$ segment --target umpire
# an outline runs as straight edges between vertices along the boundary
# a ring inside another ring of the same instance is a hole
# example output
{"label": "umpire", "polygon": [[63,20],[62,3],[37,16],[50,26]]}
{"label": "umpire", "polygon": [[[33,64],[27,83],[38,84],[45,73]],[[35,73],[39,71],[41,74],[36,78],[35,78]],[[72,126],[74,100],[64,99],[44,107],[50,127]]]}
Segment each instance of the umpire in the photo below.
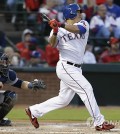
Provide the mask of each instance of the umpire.
{"label": "umpire", "polygon": [[[44,82],[45,81],[39,80],[37,80],[37,79],[31,82],[25,81],[22,80],[17,77],[16,72],[12,70],[9,68],[10,64],[9,58],[7,54],[3,53],[0,53],[0,89],[2,89],[4,84],[10,84],[12,86],[26,90],[27,89],[37,90],[44,89],[46,86]],[[13,91],[1,91],[0,94],[0,126],[11,126],[12,124],[10,120],[8,119],[3,118],[8,114],[15,104],[15,103],[17,99],[17,94]]]}

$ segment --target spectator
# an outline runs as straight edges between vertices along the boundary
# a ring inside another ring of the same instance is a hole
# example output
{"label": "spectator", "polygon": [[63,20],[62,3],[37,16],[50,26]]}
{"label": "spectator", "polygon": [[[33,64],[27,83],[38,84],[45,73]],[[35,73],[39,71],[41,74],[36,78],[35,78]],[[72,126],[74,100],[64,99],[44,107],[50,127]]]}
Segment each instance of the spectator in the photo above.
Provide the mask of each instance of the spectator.
{"label": "spectator", "polygon": [[37,0],[25,0],[25,3],[24,3],[26,11],[27,11],[27,16],[28,14],[27,21],[27,25],[29,28],[33,28],[36,23],[37,15],[39,8],[43,1]]}
{"label": "spectator", "polygon": [[116,18],[116,23],[117,27],[120,27],[120,17]]}
{"label": "spectator", "polygon": [[44,36],[48,36],[51,30],[50,26],[49,26],[47,21],[43,19],[43,20],[42,22],[41,13],[45,13],[50,19],[57,19],[58,12],[55,8],[55,7],[57,4],[57,0],[47,0],[46,3],[47,4],[39,8],[38,20],[38,24],[37,28],[39,33],[43,36],[44,34]]}
{"label": "spectator", "polygon": [[96,4],[99,5],[103,4],[107,1],[105,0],[96,0]]}
{"label": "spectator", "polygon": [[14,0],[7,0],[6,3],[6,10],[9,12],[5,14],[5,18],[7,22],[9,22],[14,21],[11,19],[15,19],[15,16],[16,18],[14,11],[15,13],[16,7],[16,1]]}
{"label": "spectator", "polygon": [[29,42],[33,34],[33,33],[34,32],[29,29],[25,29],[23,32],[22,37],[22,41],[16,44],[16,46],[20,52],[20,56],[26,60],[29,60],[30,58],[30,52],[28,47],[29,47],[30,42]]}
{"label": "spectator", "polygon": [[39,2],[41,1],[39,0],[25,0],[25,6],[28,13],[34,11],[38,11],[38,10],[40,6],[40,4],[43,4]]}
{"label": "spectator", "polygon": [[[82,0],[78,0],[79,5],[82,5],[83,9],[83,11],[85,14],[86,15],[82,14],[84,15],[86,20],[89,22],[90,22],[90,20],[94,13],[94,9],[96,5],[95,4],[95,0],[88,0],[82,1],[84,0],[80,1]],[[86,1],[86,2],[85,3],[85,1]]]}
{"label": "spectator", "polygon": [[93,55],[92,50],[93,46],[89,43],[91,42],[88,42],[86,48],[85,55],[84,53],[83,63],[86,64],[95,64],[96,63],[96,59],[94,53]]}
{"label": "spectator", "polygon": [[107,48],[101,55],[99,61],[101,63],[109,63],[120,62],[120,40],[114,37],[111,37],[109,42],[110,46],[110,48]]}
{"label": "spectator", "polygon": [[15,7],[16,1],[14,0],[7,0],[6,3],[6,7],[7,5],[8,9],[10,9],[11,12],[14,8],[15,10]]}
{"label": "spectator", "polygon": [[56,9],[55,8],[57,5],[57,0],[47,0],[46,2],[46,6],[41,7],[39,10],[40,13],[44,13],[51,19],[56,19],[57,17],[57,13],[58,13]]}
{"label": "spectator", "polygon": [[49,66],[55,67],[59,59],[59,52],[57,48],[50,47],[52,46],[49,44],[47,45],[46,46],[46,51],[45,49],[46,55],[46,60]]}
{"label": "spectator", "polygon": [[9,54],[9,57],[11,61],[11,65],[14,66],[19,66],[20,67],[24,65],[24,63],[19,54],[15,52],[14,51],[12,47],[5,47],[4,50],[4,54],[5,52],[8,56]]}
{"label": "spectator", "polygon": [[44,64],[42,63],[46,63],[46,57],[45,53],[42,49],[38,47],[38,42],[36,38],[34,37],[33,36],[30,40],[29,49],[30,54],[30,58],[28,62],[28,65],[33,66],[40,66]]}
{"label": "spectator", "polygon": [[24,20],[23,21],[24,17],[25,13],[24,14],[23,4],[23,0],[6,0],[8,1],[4,0],[6,1],[6,9],[7,13],[5,13],[5,18],[7,22],[11,22],[13,25],[16,31],[17,30],[21,30],[19,29],[23,28]]}
{"label": "spectator", "polygon": [[113,17],[112,16],[108,17],[110,16],[107,16],[107,11],[105,5],[101,4],[103,5],[99,5],[98,8],[98,14],[92,17],[90,24],[90,29],[95,36],[98,37],[102,37],[109,38],[112,33],[116,38],[119,38],[120,36],[120,27],[117,27],[116,23]]}
{"label": "spectator", "polygon": [[64,21],[63,14],[63,10],[65,2],[65,0],[59,0],[59,3],[58,0],[56,0],[57,2],[56,6],[54,7],[55,11],[56,9],[58,13],[57,14],[57,20],[62,23],[64,23],[65,19]]}
{"label": "spectator", "polygon": [[111,16],[116,19],[118,17],[120,17],[120,7],[118,5],[114,4],[114,0],[106,0],[106,5],[105,3],[107,10],[107,15],[110,16]]}

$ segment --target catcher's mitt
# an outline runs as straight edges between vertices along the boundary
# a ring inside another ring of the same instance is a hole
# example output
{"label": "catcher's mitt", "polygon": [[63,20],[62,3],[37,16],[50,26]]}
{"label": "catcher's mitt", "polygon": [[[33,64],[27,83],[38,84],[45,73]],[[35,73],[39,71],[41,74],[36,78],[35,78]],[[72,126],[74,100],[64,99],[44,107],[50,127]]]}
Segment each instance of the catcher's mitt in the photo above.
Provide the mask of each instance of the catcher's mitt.
{"label": "catcher's mitt", "polygon": [[32,85],[32,89],[36,91],[37,90],[45,89],[46,87],[46,86],[43,80],[39,79],[35,79],[34,81],[30,82]]}

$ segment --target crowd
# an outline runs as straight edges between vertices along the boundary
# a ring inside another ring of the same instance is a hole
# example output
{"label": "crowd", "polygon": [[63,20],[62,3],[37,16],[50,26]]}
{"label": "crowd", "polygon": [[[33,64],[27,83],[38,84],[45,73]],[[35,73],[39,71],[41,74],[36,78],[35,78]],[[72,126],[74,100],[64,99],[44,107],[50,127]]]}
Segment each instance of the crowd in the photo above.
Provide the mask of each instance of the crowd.
{"label": "crowd", "polygon": [[[62,23],[64,23],[63,13],[62,13],[64,6],[69,4],[72,3],[78,3],[81,7],[83,11],[82,15],[83,19],[87,20],[89,22],[90,26],[90,36],[88,37],[91,37],[88,42],[87,45],[84,58],[83,63],[89,64],[89,63],[93,64],[98,63],[110,63],[119,62],[120,60],[120,5],[119,7],[120,2],[116,0],[30,0],[23,0],[20,4],[19,0],[7,0],[6,3],[6,8],[11,11],[15,10],[17,6],[16,5],[17,1],[20,5],[22,2],[22,11],[26,12],[26,29],[24,29],[22,34],[21,41],[16,44],[16,46],[18,50],[18,52],[14,52],[14,51],[11,47],[7,47],[3,46],[4,42],[4,34],[0,34],[1,46],[5,52],[10,53],[11,56],[13,61],[12,64],[15,66],[56,66],[56,64],[59,58],[59,51],[55,48],[51,48],[47,40],[47,38],[51,30],[50,26],[49,26],[47,21],[41,17],[41,13],[45,13],[50,19],[55,19]],[[23,18],[20,20],[20,17],[24,15],[23,14],[11,12],[11,19],[8,20],[15,25],[15,24],[19,23],[19,20],[23,22]],[[18,12],[20,10],[21,12],[21,8],[17,8]],[[42,43],[44,42],[45,42],[43,47]],[[94,38],[94,42],[92,38],[92,36]],[[41,39],[43,39],[43,40],[41,43]]]}

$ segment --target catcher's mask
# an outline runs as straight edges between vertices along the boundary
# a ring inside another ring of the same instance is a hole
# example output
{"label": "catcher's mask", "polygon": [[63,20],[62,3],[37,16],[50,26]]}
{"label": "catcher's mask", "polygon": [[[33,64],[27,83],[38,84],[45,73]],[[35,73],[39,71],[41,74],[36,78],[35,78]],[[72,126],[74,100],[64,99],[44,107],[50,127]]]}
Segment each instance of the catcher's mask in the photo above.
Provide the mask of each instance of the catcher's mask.
{"label": "catcher's mask", "polygon": [[7,77],[7,75],[9,68],[10,63],[8,55],[5,53],[0,53],[0,73],[6,77]]}

